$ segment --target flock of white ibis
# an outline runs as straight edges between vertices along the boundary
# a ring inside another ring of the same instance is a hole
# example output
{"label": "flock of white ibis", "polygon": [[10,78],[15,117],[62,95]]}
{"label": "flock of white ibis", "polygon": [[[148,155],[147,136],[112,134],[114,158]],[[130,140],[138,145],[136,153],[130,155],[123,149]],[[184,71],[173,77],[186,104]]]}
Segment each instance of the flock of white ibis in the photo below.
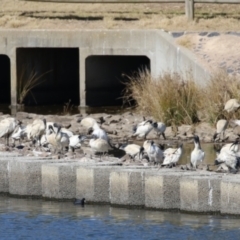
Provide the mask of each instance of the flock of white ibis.
{"label": "flock of white ibis", "polygon": [[[182,142],[177,148],[170,148],[164,149],[162,145],[155,143],[154,140],[147,140],[146,137],[152,130],[156,131],[157,135],[166,139],[165,133],[166,125],[161,122],[155,122],[149,119],[143,121],[132,127],[133,131],[131,138],[142,138],[144,141],[142,146],[134,143],[125,143],[118,146],[112,144],[105,130],[101,128],[101,127],[95,119],[91,117],[87,117],[78,120],[79,124],[84,127],[85,127],[88,133],[87,135],[81,135],[75,134],[69,130],[69,126],[64,127],[57,123],[52,122],[48,122],[44,119],[35,119],[32,123],[25,126],[18,120],[12,117],[8,117],[0,121],[0,137],[6,139],[6,145],[9,146],[9,139],[13,139],[13,146],[17,140],[21,143],[21,141],[26,141],[31,142],[33,146],[41,148],[45,151],[63,154],[63,157],[66,151],[75,151],[75,149],[81,148],[81,144],[87,140],[88,145],[93,153],[107,154],[111,150],[120,150],[125,152],[133,161],[137,159],[139,161],[145,157],[151,163],[160,167],[174,167],[178,164],[183,152],[183,146]],[[238,169],[240,157],[239,144],[239,139],[232,143],[229,143],[222,147],[215,160],[215,164],[224,164],[227,169],[231,172],[236,173]],[[195,135],[193,138],[194,144],[194,148],[191,153],[190,162],[192,169],[196,169],[202,161],[203,162],[205,154],[201,147],[199,136]],[[228,123],[228,120],[220,120],[217,124],[217,130],[213,137],[216,141],[217,136],[224,133]],[[234,111],[239,108],[238,102],[233,99],[230,102],[226,103],[225,110],[228,111]]]}

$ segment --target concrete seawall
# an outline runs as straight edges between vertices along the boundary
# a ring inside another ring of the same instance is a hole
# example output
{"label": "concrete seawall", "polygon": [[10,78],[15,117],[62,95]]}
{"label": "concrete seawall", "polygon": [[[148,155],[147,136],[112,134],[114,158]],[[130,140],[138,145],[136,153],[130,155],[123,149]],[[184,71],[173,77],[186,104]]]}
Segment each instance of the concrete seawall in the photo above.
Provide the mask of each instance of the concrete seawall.
{"label": "concrete seawall", "polygon": [[45,158],[22,157],[15,155],[7,154],[0,156],[0,193],[21,197],[31,197],[44,198],[52,200],[70,200],[85,197],[88,203],[117,205],[127,207],[137,207],[164,210],[180,210],[186,212],[208,213],[215,212],[226,214],[240,214],[240,199],[238,194],[240,187],[240,174],[234,175],[203,171],[185,171],[177,169],[160,169],[149,167],[121,166],[117,163],[102,162],[98,163],[88,163],[77,160],[70,161]]}

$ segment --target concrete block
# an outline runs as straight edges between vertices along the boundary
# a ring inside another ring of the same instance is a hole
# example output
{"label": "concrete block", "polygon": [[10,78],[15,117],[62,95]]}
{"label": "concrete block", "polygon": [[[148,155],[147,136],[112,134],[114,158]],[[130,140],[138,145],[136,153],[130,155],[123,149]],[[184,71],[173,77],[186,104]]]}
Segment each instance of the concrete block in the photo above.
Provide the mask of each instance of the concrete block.
{"label": "concrete block", "polygon": [[110,203],[116,205],[140,206],[144,206],[145,201],[144,186],[144,177],[145,173],[144,170],[123,170],[125,169],[117,171],[111,172],[110,177]]}
{"label": "concrete block", "polygon": [[222,175],[218,175],[185,177],[180,179],[180,209],[184,211],[195,212],[216,212],[220,211],[220,205],[221,193],[220,189],[221,179]]}
{"label": "concrete block", "polygon": [[110,179],[110,173],[115,170],[123,167],[117,166],[109,166],[87,167],[81,166],[83,167],[78,167],[76,171],[77,173],[76,194],[76,198],[81,198],[85,197],[88,202],[109,203],[110,201],[109,197]]}
{"label": "concrete block", "polygon": [[145,207],[149,208],[166,209],[179,209],[180,207],[180,186],[179,182],[182,175],[183,174],[179,172],[177,173],[159,172],[156,171],[152,172],[146,172],[145,175]]}
{"label": "concrete block", "polygon": [[53,159],[49,160],[51,159],[45,160],[47,159],[33,158],[29,159],[25,157],[26,158],[20,158],[13,161],[9,161],[9,193],[13,195],[26,196],[38,197],[42,196],[42,179],[41,168],[42,164],[47,163],[52,163],[57,161]]}
{"label": "concrete block", "polygon": [[221,213],[226,214],[240,214],[240,199],[239,195],[240,191],[240,176],[236,175],[232,176],[224,176],[221,182]]}
{"label": "concrete block", "polygon": [[69,163],[64,163],[46,164],[42,165],[42,195],[44,198],[59,199],[72,199],[76,197],[76,169],[79,165],[78,163],[74,162],[67,162]]}
{"label": "concrete block", "polygon": [[5,159],[6,160],[2,159],[1,159],[0,162],[0,193],[8,193],[9,191],[9,172],[8,174],[9,162],[11,160]]}

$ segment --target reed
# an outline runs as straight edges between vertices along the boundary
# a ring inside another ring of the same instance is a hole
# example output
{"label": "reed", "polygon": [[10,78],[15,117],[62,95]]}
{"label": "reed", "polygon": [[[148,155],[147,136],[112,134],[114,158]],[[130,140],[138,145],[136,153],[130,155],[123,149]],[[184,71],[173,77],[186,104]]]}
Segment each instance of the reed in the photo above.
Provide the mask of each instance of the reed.
{"label": "reed", "polygon": [[52,71],[52,70],[46,72],[40,75],[38,75],[36,71],[33,69],[28,76],[25,68],[24,67],[22,71],[21,71],[18,83],[18,103],[22,105],[25,99],[28,94],[31,94],[35,102],[37,103],[35,98],[31,91],[31,90],[45,81],[47,79],[42,79],[46,74]]}
{"label": "reed", "polygon": [[228,74],[225,70],[218,70],[217,72],[213,73],[211,77],[204,88],[202,88],[201,107],[201,111],[203,115],[203,120],[211,123],[215,123],[221,118],[227,119],[231,117],[240,118],[240,112],[234,113],[234,116],[230,116],[224,109],[225,104],[229,99],[233,98],[240,99],[240,81],[239,77]]}
{"label": "reed", "polygon": [[195,83],[190,72],[185,79],[177,73],[165,73],[157,78],[153,78],[147,69],[143,71],[139,71],[135,76],[130,76],[129,80],[126,84],[126,88],[124,95],[125,102],[129,102],[136,101],[136,105],[137,109],[142,111],[146,115],[152,116],[157,120],[164,121],[167,125],[192,124],[198,122],[198,118],[197,114],[200,104],[199,100],[200,90]]}

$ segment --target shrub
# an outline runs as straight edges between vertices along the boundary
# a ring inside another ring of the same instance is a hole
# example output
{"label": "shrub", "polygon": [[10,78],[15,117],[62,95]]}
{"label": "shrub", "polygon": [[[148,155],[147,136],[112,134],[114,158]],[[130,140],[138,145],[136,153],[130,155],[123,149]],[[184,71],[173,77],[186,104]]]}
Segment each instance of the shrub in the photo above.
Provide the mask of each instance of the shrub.
{"label": "shrub", "polygon": [[148,70],[144,71],[140,71],[133,76],[129,76],[129,82],[125,83],[126,87],[124,94],[125,101],[130,101],[135,100],[137,109],[143,111],[144,114],[153,116],[155,120],[163,121],[166,125],[192,124],[198,122],[198,118],[197,113],[200,106],[200,90],[195,83],[190,72],[185,79],[176,73],[165,73],[157,78],[153,78]]}

